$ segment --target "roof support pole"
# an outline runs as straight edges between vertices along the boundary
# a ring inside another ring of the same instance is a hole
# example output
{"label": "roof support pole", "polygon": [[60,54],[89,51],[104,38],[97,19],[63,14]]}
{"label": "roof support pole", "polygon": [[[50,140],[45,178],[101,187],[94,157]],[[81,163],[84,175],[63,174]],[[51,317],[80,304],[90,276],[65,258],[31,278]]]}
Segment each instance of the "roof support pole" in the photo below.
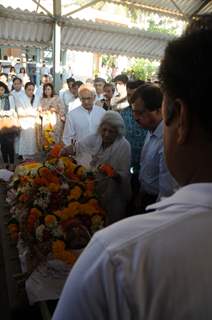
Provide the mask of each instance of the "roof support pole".
{"label": "roof support pole", "polygon": [[39,89],[40,83],[40,48],[36,48],[36,84]]}
{"label": "roof support pole", "polygon": [[53,71],[54,87],[56,92],[58,92],[61,87],[60,68],[61,45],[61,27],[59,23],[58,24],[58,20],[61,16],[61,0],[53,0],[53,10],[55,19],[53,27]]}

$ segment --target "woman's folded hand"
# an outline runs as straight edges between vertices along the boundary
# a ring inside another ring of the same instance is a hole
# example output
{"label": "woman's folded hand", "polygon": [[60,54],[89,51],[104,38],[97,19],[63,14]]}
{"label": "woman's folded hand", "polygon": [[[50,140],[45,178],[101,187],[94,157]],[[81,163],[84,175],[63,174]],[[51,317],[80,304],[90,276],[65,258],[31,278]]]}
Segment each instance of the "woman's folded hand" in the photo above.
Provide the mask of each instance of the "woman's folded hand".
{"label": "woman's folded hand", "polygon": [[61,150],[59,154],[59,156],[64,156],[75,155],[76,151],[75,147],[74,145],[70,145],[68,146],[67,146],[62,149]]}

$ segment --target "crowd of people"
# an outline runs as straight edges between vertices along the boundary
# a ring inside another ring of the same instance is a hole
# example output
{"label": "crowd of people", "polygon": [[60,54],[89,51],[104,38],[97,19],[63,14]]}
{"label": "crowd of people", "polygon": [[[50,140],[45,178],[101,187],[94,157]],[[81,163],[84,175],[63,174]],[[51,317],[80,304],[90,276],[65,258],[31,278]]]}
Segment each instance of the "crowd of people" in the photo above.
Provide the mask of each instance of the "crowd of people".
{"label": "crowd of people", "polygon": [[[6,74],[0,74],[0,98],[1,120],[11,112],[10,117],[19,120],[20,131],[5,132],[2,127],[0,131],[0,141],[3,160],[3,167],[14,170],[16,160],[15,155],[20,160],[38,159],[42,157],[43,153],[56,143],[64,143],[63,153],[73,149],[77,151],[75,155],[79,164],[93,170],[103,163],[109,163],[121,177],[119,183],[112,183],[109,188],[104,188],[111,191],[104,196],[105,205],[109,216],[108,223],[117,221],[127,216],[130,211],[136,212],[145,209],[147,205],[158,201],[161,197],[165,197],[173,193],[176,186],[164,162],[162,134],[163,124],[161,112],[162,100],[162,93],[159,87],[152,83],[140,80],[134,81],[128,79],[127,75],[121,74],[115,77],[111,83],[107,83],[103,78],[88,79],[85,84],[72,78],[67,78],[67,89],[61,89],[58,96],[55,92],[51,76],[44,74],[41,79],[41,85],[38,87],[28,79],[24,68],[20,68],[20,73],[16,75],[13,70],[12,86],[9,91]],[[118,194],[114,202],[109,201],[113,194]]]}
{"label": "crowd of people", "polygon": [[[212,315],[211,297],[212,293],[211,273],[212,263],[212,235],[211,231],[212,219],[212,172],[211,168],[212,156],[212,113],[210,92],[212,68],[212,14],[198,17],[191,22],[182,36],[170,42],[167,47],[159,71],[159,79],[163,94],[158,87],[151,84],[143,84],[136,89],[132,97],[128,94],[130,108],[122,111],[126,115],[123,119],[131,122],[127,129],[132,127],[131,116],[147,133],[141,153],[138,178],[140,195],[139,200],[145,204],[155,203],[148,206],[145,215],[140,210],[138,215],[120,221],[95,234],[70,273],[53,317],[54,320],[67,319],[108,319],[112,320],[145,319],[177,319],[211,319]],[[100,131],[103,150],[105,142],[103,125]],[[76,148],[76,154],[82,148],[80,141]],[[159,196],[166,197],[158,202]],[[82,144],[90,143],[89,139]],[[174,193],[171,187],[173,181]],[[166,162],[164,162],[163,148]]]}
{"label": "crowd of people", "polygon": [[[210,319],[212,314],[210,301],[211,295],[211,233],[210,229],[212,204],[211,143],[212,126],[211,121],[210,91],[212,44],[212,15],[193,21],[182,36],[168,44],[159,72],[159,85],[141,80],[129,80],[126,74],[117,75],[110,84],[101,77],[83,83],[72,78],[67,79],[67,89],[55,94],[51,79],[48,75],[43,74],[39,88],[35,88],[34,82],[27,81],[27,76],[23,69],[13,79],[12,86],[9,91],[5,75],[0,75],[0,117],[16,117],[20,123],[20,133],[0,133],[1,150],[5,166],[14,165],[14,153],[24,159],[34,159],[48,144],[63,143],[64,147],[59,154],[75,157],[78,163],[92,170],[107,162],[117,172],[115,177],[105,184],[98,186],[103,193],[108,225],[112,225],[97,233],[86,248],[71,272],[54,315],[53,319],[188,319]],[[138,214],[125,220],[121,219]],[[49,131],[51,139],[49,143],[48,137]]]}

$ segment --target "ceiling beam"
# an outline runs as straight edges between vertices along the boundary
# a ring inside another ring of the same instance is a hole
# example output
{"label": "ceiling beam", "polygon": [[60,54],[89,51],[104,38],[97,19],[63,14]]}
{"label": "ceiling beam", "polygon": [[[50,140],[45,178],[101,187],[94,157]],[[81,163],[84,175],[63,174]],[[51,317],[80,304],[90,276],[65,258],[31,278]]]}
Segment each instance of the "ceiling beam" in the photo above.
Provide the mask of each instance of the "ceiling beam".
{"label": "ceiling beam", "polygon": [[102,2],[102,0],[94,0],[90,2],[72,11],[71,11],[68,13],[64,15],[63,16],[63,17],[67,17],[73,15],[73,14],[78,12],[91,6],[94,5],[99,2]]}
{"label": "ceiling beam", "polygon": [[202,0],[200,4],[190,16],[190,18],[191,18],[198,14],[203,8],[207,6],[207,4],[208,4],[212,1],[210,0]]}
{"label": "ceiling beam", "polygon": [[32,0],[35,4],[38,4],[36,5],[44,10],[44,12],[46,12],[48,16],[53,17],[52,13],[45,8],[45,7],[40,4],[40,1]]}
{"label": "ceiling beam", "polygon": [[[39,5],[37,5],[36,12],[38,12],[39,6]],[[38,0],[39,4],[40,4],[40,0]]]}
{"label": "ceiling beam", "polygon": [[175,0],[170,0],[171,2],[175,7],[183,16],[185,20],[189,20],[189,18],[186,14],[186,13],[182,11],[182,10],[176,2]]}
{"label": "ceiling beam", "polygon": [[166,9],[163,9],[152,5],[148,5],[140,3],[135,3],[129,0],[108,0],[107,2],[113,3],[119,5],[130,7],[134,7],[136,9],[140,9],[140,10],[152,12],[167,16],[174,17],[179,19],[183,19],[184,18],[184,14],[178,11],[179,12],[174,12],[170,10]]}

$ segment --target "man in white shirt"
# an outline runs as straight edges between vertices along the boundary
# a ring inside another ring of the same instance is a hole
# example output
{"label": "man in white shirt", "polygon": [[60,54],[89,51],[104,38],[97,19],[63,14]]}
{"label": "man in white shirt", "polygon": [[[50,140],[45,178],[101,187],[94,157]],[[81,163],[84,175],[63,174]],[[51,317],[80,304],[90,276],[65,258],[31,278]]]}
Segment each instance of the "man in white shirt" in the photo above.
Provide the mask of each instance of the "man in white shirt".
{"label": "man in white shirt", "polygon": [[78,95],[78,91],[80,86],[84,84],[83,83],[82,81],[75,81],[72,86],[71,91],[73,95],[74,99],[73,101],[69,102],[68,107],[68,111],[69,113],[72,109],[73,110],[81,105],[81,102]]}
{"label": "man in white shirt", "polygon": [[101,119],[105,112],[105,110],[101,107],[95,106],[94,104],[96,93],[95,88],[89,85],[81,85],[78,92],[79,97],[82,105],[78,107],[67,114],[64,130],[63,137],[63,141],[65,145],[70,145],[74,141],[78,141],[90,134],[95,133],[97,128],[100,123]]}
{"label": "man in white shirt", "polygon": [[62,99],[65,106],[65,114],[67,114],[69,109],[69,103],[74,101],[75,99],[75,98],[72,92],[72,87],[75,82],[75,79],[73,78],[69,78],[65,81],[67,82],[68,89],[64,90],[60,95]]}
{"label": "man in white shirt", "polygon": [[50,72],[49,68],[47,67],[45,62],[44,60],[41,68],[40,71],[41,76],[46,75],[48,75]]}
{"label": "man in white shirt", "polygon": [[38,97],[38,99],[41,99],[43,96],[43,88],[44,84],[51,83],[52,83],[52,80],[51,75],[48,75],[46,74],[42,76],[41,80],[41,84],[37,89],[35,93],[36,97]]}
{"label": "man in white shirt", "polygon": [[130,319],[149,320],[179,320],[188,319],[197,320],[201,319],[212,320],[212,279],[211,275],[212,267],[212,165],[212,112],[211,103],[212,45],[212,15],[207,15],[211,23],[207,25],[207,20],[200,18],[194,21],[183,36],[169,43],[160,67],[159,77],[164,93],[163,106],[165,155],[168,168],[182,188],[177,191],[174,195],[152,206],[157,211],[144,215],[139,215],[124,220],[96,233],[72,270],[67,281],[52,320],[68,319],[87,320],[126,320]]}
{"label": "man in white shirt", "polygon": [[106,83],[105,79],[101,78],[102,77],[99,77],[95,78],[94,82],[94,86],[96,90],[95,106],[96,105],[97,105],[101,107],[103,106],[104,92],[104,86]]}

